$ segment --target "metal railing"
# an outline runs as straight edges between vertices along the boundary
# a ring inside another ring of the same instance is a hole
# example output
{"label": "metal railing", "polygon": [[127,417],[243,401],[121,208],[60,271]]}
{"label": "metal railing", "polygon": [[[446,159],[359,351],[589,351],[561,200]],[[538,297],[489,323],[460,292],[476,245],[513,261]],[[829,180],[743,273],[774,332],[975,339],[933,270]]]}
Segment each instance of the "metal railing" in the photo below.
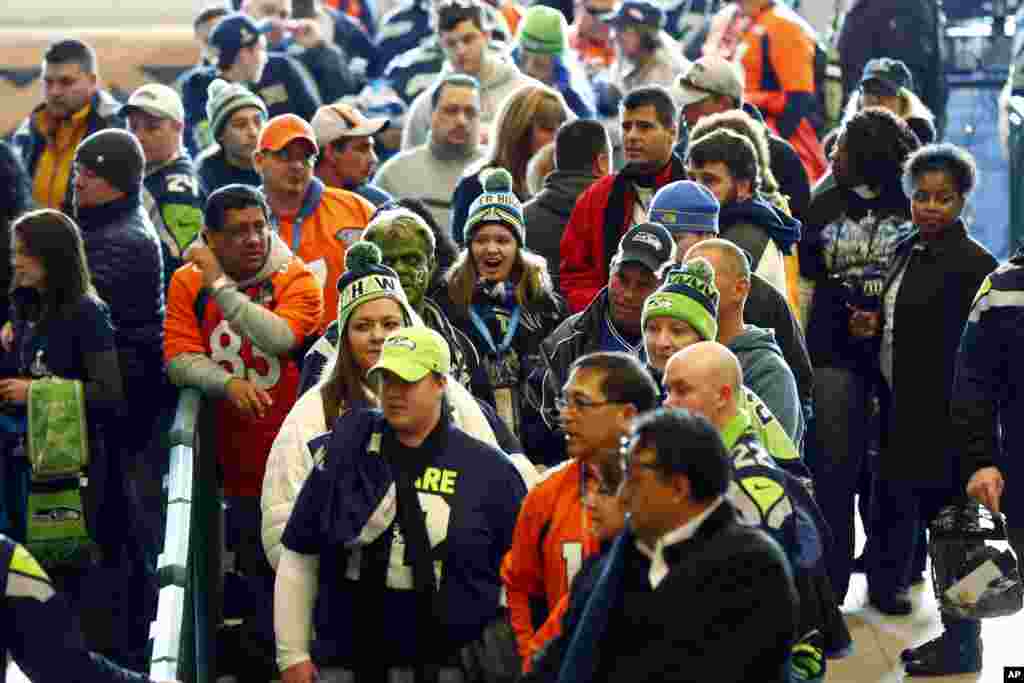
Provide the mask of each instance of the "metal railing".
{"label": "metal railing", "polygon": [[158,559],[159,594],[156,618],[149,629],[152,646],[150,677],[159,680],[180,680],[189,683],[213,683],[213,632],[209,570],[206,554],[210,546],[207,537],[211,522],[215,524],[217,497],[215,473],[206,471],[208,466],[200,456],[200,442],[198,428],[201,399],[198,390],[186,389],[181,392],[174,421],[169,434],[170,456],[167,493],[167,515],[163,550]]}

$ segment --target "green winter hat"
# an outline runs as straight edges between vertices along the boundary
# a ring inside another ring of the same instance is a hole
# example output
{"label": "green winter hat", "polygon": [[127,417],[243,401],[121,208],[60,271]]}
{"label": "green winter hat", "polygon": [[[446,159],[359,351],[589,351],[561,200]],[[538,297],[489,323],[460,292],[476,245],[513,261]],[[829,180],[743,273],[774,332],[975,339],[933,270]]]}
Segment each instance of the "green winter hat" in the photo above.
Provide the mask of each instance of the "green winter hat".
{"label": "green winter hat", "polygon": [[482,171],[480,177],[484,192],[470,206],[467,220],[464,227],[463,242],[467,247],[471,243],[476,232],[483,223],[500,223],[511,231],[521,249],[525,244],[525,222],[521,203],[512,190],[512,175],[501,167]]}
{"label": "green winter hat", "polygon": [[719,298],[719,293],[715,285],[715,274],[712,266],[705,258],[697,257],[666,273],[664,284],[645,300],[642,315],[642,329],[646,328],[646,322],[650,319],[658,317],[671,317],[688,323],[706,341],[714,341],[717,336],[717,321]]}
{"label": "green winter hat", "polygon": [[259,109],[265,122],[268,117],[268,111],[266,105],[260,97],[240,83],[230,83],[222,79],[214,79],[207,88],[208,97],[206,107],[206,112],[212,136],[216,140],[227,123],[235,112],[246,107],[251,107]]}
{"label": "green winter hat", "polygon": [[568,24],[563,14],[559,11],[550,7],[536,4],[528,9],[523,19],[518,41],[522,48],[527,51],[557,56],[561,56],[567,49]]}

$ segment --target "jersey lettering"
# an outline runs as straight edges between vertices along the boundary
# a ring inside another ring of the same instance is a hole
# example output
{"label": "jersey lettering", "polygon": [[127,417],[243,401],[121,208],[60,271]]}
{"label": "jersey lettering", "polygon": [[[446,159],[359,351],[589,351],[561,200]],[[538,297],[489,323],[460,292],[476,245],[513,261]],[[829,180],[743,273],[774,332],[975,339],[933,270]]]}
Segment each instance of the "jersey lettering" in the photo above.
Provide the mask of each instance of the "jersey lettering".
{"label": "jersey lettering", "polygon": [[[444,497],[434,494],[418,493],[420,505],[424,513],[429,542],[433,552],[446,541],[450,521],[451,507]],[[414,590],[412,567],[406,555],[406,544],[400,526],[396,521],[390,550],[388,574],[386,583],[387,587],[398,590]],[[442,577],[443,561],[435,558],[433,565],[439,586]]]}
{"label": "jersey lettering", "polygon": [[249,340],[243,338],[232,329],[228,321],[222,320],[214,329],[209,338],[212,359],[235,377],[249,381],[264,390],[271,390],[281,378],[281,364],[278,358],[267,355]]}
{"label": "jersey lettering", "polygon": [[195,177],[185,174],[171,174],[167,176],[167,187],[170,192],[175,193],[188,194],[194,196],[198,196],[198,183]]}
{"label": "jersey lettering", "polygon": [[562,557],[565,562],[566,576],[567,580],[566,591],[568,591],[575,577],[581,568],[583,558],[582,556],[583,552],[582,543],[578,542],[564,542],[562,545]]}

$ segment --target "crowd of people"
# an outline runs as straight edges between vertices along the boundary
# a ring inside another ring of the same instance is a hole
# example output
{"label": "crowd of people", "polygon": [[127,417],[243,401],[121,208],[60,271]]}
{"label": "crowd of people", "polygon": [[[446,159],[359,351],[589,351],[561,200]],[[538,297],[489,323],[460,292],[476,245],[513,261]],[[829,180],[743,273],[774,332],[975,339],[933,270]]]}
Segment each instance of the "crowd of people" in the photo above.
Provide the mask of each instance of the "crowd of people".
{"label": "crowd of people", "polygon": [[[1024,255],[1003,266],[972,236],[966,206],[978,176],[967,151],[941,142],[942,108],[921,66],[884,41],[849,74],[847,106],[830,113],[822,94],[822,40],[781,0],[734,0],[707,14],[701,41],[684,31],[689,21],[647,0],[519,4],[513,0],[409,0],[383,15],[372,1],[245,0],[209,6],[194,19],[202,59],[174,84],[146,83],[121,104],[103,89],[95,52],[79,39],[59,40],[42,55],[44,100],[0,148],[1,291],[0,368],[0,553],[13,629],[0,628],[0,644],[33,680],[145,680],[146,637],[156,609],[157,557],[163,542],[168,433],[180,388],[202,394],[202,451],[216,461],[229,566],[209,587],[224,623],[241,621],[241,652],[219,658],[221,672],[257,682],[681,681],[824,681],[829,663],[856,648],[840,611],[855,570],[867,574],[869,604],[889,616],[913,612],[908,589],[925,578],[928,525],[945,505],[970,497],[1008,518],[1008,541],[1024,552],[1011,481],[1018,387],[1016,353]],[[981,671],[981,622],[943,612],[943,635],[901,654],[910,676]],[[99,649],[75,620],[95,567],[118,573],[117,642]],[[853,557],[857,500],[867,546]]]}

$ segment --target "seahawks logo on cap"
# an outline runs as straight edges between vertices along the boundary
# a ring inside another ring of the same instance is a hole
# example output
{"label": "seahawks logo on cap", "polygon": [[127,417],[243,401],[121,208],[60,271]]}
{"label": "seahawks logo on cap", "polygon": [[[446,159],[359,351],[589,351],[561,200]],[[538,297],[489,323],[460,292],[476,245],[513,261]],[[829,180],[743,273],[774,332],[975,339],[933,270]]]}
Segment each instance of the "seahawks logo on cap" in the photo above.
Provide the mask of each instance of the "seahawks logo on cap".
{"label": "seahawks logo on cap", "polygon": [[648,232],[638,232],[633,236],[632,241],[634,243],[640,243],[645,244],[657,250],[662,249],[662,243],[655,234]]}
{"label": "seahawks logo on cap", "polygon": [[673,304],[671,298],[664,296],[652,296],[647,302],[646,306],[649,311],[672,308]]}
{"label": "seahawks logo on cap", "polygon": [[240,29],[240,41],[244,44],[249,42],[254,39],[255,36],[248,29],[244,27]]}
{"label": "seahawks logo on cap", "polygon": [[408,337],[399,335],[400,336],[392,336],[385,341],[384,346],[398,346],[409,350],[410,351],[415,351],[417,347],[415,341]]}
{"label": "seahawks logo on cap", "polygon": [[659,221],[663,224],[675,224],[678,222],[677,215],[675,211],[658,211],[658,217]]}

